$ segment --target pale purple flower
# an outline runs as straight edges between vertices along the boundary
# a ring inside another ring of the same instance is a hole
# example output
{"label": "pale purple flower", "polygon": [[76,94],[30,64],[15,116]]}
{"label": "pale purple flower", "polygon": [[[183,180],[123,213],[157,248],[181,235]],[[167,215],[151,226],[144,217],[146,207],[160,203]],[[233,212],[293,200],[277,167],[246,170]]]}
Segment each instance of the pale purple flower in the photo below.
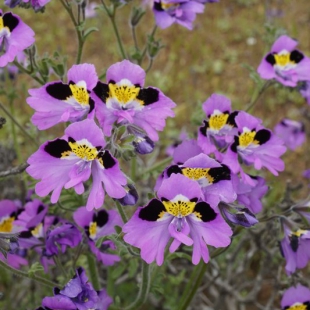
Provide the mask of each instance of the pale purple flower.
{"label": "pale purple flower", "polygon": [[204,125],[199,128],[197,141],[199,146],[201,147],[205,154],[209,154],[215,152],[219,148],[224,148],[233,141],[234,135],[237,131],[236,129],[235,118],[238,114],[238,111],[231,112],[231,101],[226,97],[222,95],[216,94],[212,94],[203,104],[203,109],[207,117],[204,121]]}
{"label": "pale purple flower", "polygon": [[268,187],[264,178],[257,176],[248,176],[251,180],[251,185],[238,177],[238,175],[232,174],[232,182],[235,190],[237,194],[237,200],[239,204],[243,205],[255,214],[261,212],[262,208],[262,204],[261,200],[268,191]]}
{"label": "pale purple flower", "polygon": [[177,23],[185,27],[190,30],[194,29],[193,28],[193,22],[195,19],[197,13],[203,13],[204,9],[204,4],[198,2],[190,0],[154,0],[153,10],[154,14],[156,23],[160,28],[164,29],[170,26],[174,23]]}
{"label": "pale purple flower", "polygon": [[113,198],[121,198],[125,196],[126,192],[123,187],[127,182],[126,177],[120,169],[118,161],[104,148],[106,144],[101,130],[92,119],[74,123],[67,127],[65,134],[62,138],[47,142],[42,145],[37,152],[30,156],[28,160],[29,166],[26,171],[34,178],[40,180],[36,185],[35,190],[37,195],[43,197],[52,192],[51,199],[52,204],[58,201],[62,189],[74,188],[77,194],[81,195],[84,191],[84,184],[92,175],[92,183],[87,201],[86,208],[91,211],[94,208],[99,208],[103,205],[105,193],[103,189],[103,185],[106,192]]}
{"label": "pale purple flower", "polygon": [[307,287],[300,285],[302,284],[298,284],[294,287],[291,287],[284,292],[281,302],[281,310],[306,310],[310,308],[310,291]]}
{"label": "pale purple flower", "polygon": [[162,131],[165,125],[165,118],[175,116],[172,110],[175,106],[175,103],[163,94],[159,89],[152,87],[143,88],[145,77],[145,71],[139,66],[127,60],[124,60],[109,67],[106,75],[107,83],[98,82],[93,92],[98,96],[96,103],[96,116],[106,136],[110,136],[114,124],[133,124],[145,131],[147,136],[153,141],[158,141],[158,131]]}
{"label": "pale purple flower", "polygon": [[288,119],[284,118],[281,122],[276,125],[274,129],[274,133],[283,140],[286,147],[292,150],[294,150],[305,142],[306,139],[305,128],[304,124],[301,122]]}
{"label": "pale purple flower", "polygon": [[305,81],[310,80],[310,59],[298,50],[296,48],[298,42],[295,40],[285,35],[282,35],[275,41],[269,53],[265,55],[259,66],[257,70],[261,78],[268,80],[275,79],[279,82],[286,86],[295,87],[299,81]]}
{"label": "pale purple flower", "polygon": [[89,309],[100,310],[106,310],[112,302],[112,300],[106,293],[104,289],[98,292],[94,290],[86,275],[85,270],[80,266],[76,271],[76,275],[67,283],[63,289],[54,288],[54,297],[45,297],[42,302],[43,308],[38,309],[47,309],[43,307],[45,307],[51,310],[56,310],[60,309],[67,310],[85,310]]}
{"label": "pale purple flower", "polygon": [[115,250],[116,248],[113,242],[109,241],[104,241],[98,249],[95,245],[95,242],[101,237],[116,233],[114,226],[118,226],[122,227],[123,223],[117,211],[113,210],[109,210],[101,209],[96,212],[94,211],[87,211],[85,207],[80,207],[74,212],[73,216],[75,223],[83,229],[88,237],[88,244],[91,250],[96,256],[97,260],[101,261],[105,265],[112,265],[116,262],[120,261],[120,257],[114,254],[108,253],[107,250],[110,249]]}
{"label": "pale purple flower", "polygon": [[3,13],[0,9],[0,67],[4,67],[10,62],[12,62],[19,52],[24,50],[32,45],[35,41],[34,37],[34,33],[32,29],[27,25],[16,15],[10,12]]}
{"label": "pale purple flower", "polygon": [[[244,180],[246,176],[243,171],[239,163],[238,158],[242,160],[245,165],[254,165],[255,169],[259,170],[265,167],[274,175],[278,175],[278,171],[284,171],[284,162],[279,158],[286,150],[282,140],[273,134],[270,130],[266,129],[261,125],[262,121],[245,112],[239,112],[235,119],[238,131],[234,138],[234,142],[228,149],[225,155],[224,155],[222,163],[227,165],[231,169],[233,173],[242,173],[242,177]],[[245,179],[247,183],[254,185],[254,182],[249,177]]]}
{"label": "pale purple flower", "polygon": [[136,204],[138,200],[139,196],[137,191],[133,184],[128,184],[124,187],[126,191],[126,195],[122,198],[118,199],[119,203],[120,203],[124,206],[132,206]]}
{"label": "pale purple flower", "polygon": [[35,10],[33,11],[38,11],[42,9],[45,5],[51,1],[52,0],[21,0],[25,3],[29,3],[32,7]]}
{"label": "pale purple flower", "polygon": [[155,261],[158,265],[162,265],[164,258],[164,251],[171,237],[173,238],[169,251],[174,253],[182,243],[188,246],[193,246],[193,251],[192,260],[193,264],[198,264],[201,258],[202,258],[206,264],[209,260],[209,255],[207,244],[216,247],[225,247],[229,245],[231,241],[232,230],[220,215],[206,202],[201,200],[203,194],[199,185],[197,182],[179,174],[174,174],[168,179],[164,180],[157,193],[159,199],[153,199],[144,207],[138,208],[131,219],[123,226],[124,240],[128,243],[141,249],[141,257],[148,263]]}
{"label": "pale purple flower", "polygon": [[283,225],[284,231],[284,237],[281,242],[281,247],[282,253],[286,261],[286,265],[285,268],[288,275],[294,273],[297,269],[301,269],[305,267],[310,259],[310,230],[305,230],[301,229],[293,230],[288,225],[284,223]]}
{"label": "pale purple flower", "polygon": [[35,112],[31,119],[32,123],[41,130],[47,129],[61,122],[74,122],[79,121],[86,117],[89,118],[93,118],[95,110],[94,111],[95,104],[91,92],[98,82],[97,74],[94,65],[90,64],[80,64],[75,66],[68,70],[67,77],[68,83],[64,83],[61,81],[51,82],[39,88],[29,90],[30,97],[26,99],[27,103],[35,110]]}
{"label": "pale purple flower", "polygon": [[303,97],[304,97],[309,105],[310,105],[310,81],[307,81],[303,82],[299,88],[298,88],[302,96]]}

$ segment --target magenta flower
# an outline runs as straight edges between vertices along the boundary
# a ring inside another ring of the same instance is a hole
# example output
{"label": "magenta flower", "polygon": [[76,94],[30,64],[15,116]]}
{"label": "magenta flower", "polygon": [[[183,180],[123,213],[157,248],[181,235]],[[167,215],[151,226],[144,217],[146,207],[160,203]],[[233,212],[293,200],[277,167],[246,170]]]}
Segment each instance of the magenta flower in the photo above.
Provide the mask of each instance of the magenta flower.
{"label": "magenta flower", "polygon": [[4,67],[10,62],[12,62],[19,52],[24,50],[33,44],[35,40],[33,30],[27,25],[16,15],[10,12],[4,13],[0,9],[0,67]]}
{"label": "magenta flower", "polygon": [[86,207],[89,211],[95,208],[99,208],[103,205],[105,195],[102,184],[109,195],[114,198],[121,198],[125,196],[126,192],[122,186],[126,184],[126,177],[120,170],[118,161],[104,148],[106,144],[101,129],[97,126],[93,120],[85,120],[80,122],[74,123],[67,127],[65,134],[62,138],[47,142],[42,145],[37,152],[30,156],[28,160],[29,166],[26,171],[34,178],[40,180],[35,187],[36,194],[43,197],[52,192],[51,199],[52,204],[58,201],[62,189],[74,188],[77,194],[82,194],[84,190],[83,182],[88,180],[92,175],[92,184]]}
{"label": "magenta flower", "polygon": [[157,193],[159,199],[152,199],[145,207],[141,207],[136,211],[131,219],[123,226],[124,240],[128,243],[141,249],[141,256],[148,264],[156,260],[157,265],[162,265],[164,258],[164,254],[165,248],[171,237],[174,239],[169,248],[170,252],[175,252],[181,243],[189,246],[193,245],[193,251],[192,260],[193,264],[198,264],[201,258],[207,263],[209,260],[209,255],[207,244],[216,247],[225,247],[229,245],[231,241],[232,230],[223,219],[207,202],[201,201],[203,194],[199,185],[196,181],[191,180],[180,174],[174,174],[168,179],[164,180]]}
{"label": "magenta flower", "polygon": [[283,256],[286,260],[286,264],[285,268],[288,275],[294,273],[297,269],[301,269],[305,267],[310,259],[310,230],[304,230],[300,229],[296,230],[292,230],[284,223],[283,227],[285,236],[281,242],[281,248]]}
{"label": "magenta flower", "polygon": [[67,283],[63,289],[54,288],[54,297],[45,297],[42,302],[43,307],[38,309],[45,309],[56,310],[60,309],[73,310],[84,310],[88,309],[101,310],[106,310],[112,302],[112,299],[106,294],[105,290],[95,291],[88,279],[83,268],[79,267],[76,271],[76,275]]}
{"label": "magenta flower", "polygon": [[61,122],[74,122],[82,120],[87,115],[88,118],[94,118],[94,101],[92,97],[91,92],[98,82],[98,79],[94,65],[88,64],[81,64],[79,65],[75,65],[67,72],[68,81],[68,85],[60,81],[49,83],[37,89],[30,89],[29,91],[30,97],[27,98],[27,103],[36,111],[31,120],[33,124],[41,130],[47,129]]}
{"label": "magenta flower", "polygon": [[214,152],[219,148],[223,148],[232,142],[234,138],[234,134],[238,131],[236,129],[235,118],[239,111],[231,112],[231,101],[226,97],[222,95],[216,94],[212,94],[203,104],[203,109],[206,114],[207,118],[204,122],[204,126],[200,127],[198,133],[198,144],[207,155]]}
{"label": "magenta flower", "polygon": [[120,261],[120,257],[116,255],[107,252],[108,249],[115,249],[114,243],[110,241],[104,241],[99,249],[95,246],[95,242],[101,237],[116,233],[114,226],[122,226],[123,224],[119,214],[114,210],[108,210],[101,209],[97,212],[91,211],[87,211],[85,207],[80,207],[74,212],[73,216],[75,223],[83,229],[88,237],[88,244],[91,250],[96,256],[97,260],[101,261],[105,265],[112,265],[116,262]]}
{"label": "magenta flower", "polygon": [[155,17],[156,24],[161,28],[164,29],[170,26],[174,23],[177,23],[185,27],[190,30],[194,29],[193,28],[193,22],[195,19],[197,13],[203,13],[204,9],[204,4],[198,2],[190,0],[155,0],[154,3],[153,10]]}
{"label": "magenta flower", "polygon": [[304,124],[301,122],[296,121],[288,119],[283,119],[281,122],[276,125],[274,129],[274,133],[283,140],[286,147],[292,150],[294,150],[305,142],[306,137]]}
{"label": "magenta flower", "polygon": [[291,287],[284,292],[281,302],[281,310],[306,310],[310,309],[310,290],[306,287],[302,286],[302,285],[298,283],[296,287]]}
{"label": "magenta flower", "polygon": [[267,80],[274,79],[286,86],[296,87],[299,81],[303,81],[310,80],[310,59],[298,50],[296,48],[298,42],[285,35],[282,35],[275,41],[272,47],[270,52],[264,57],[259,66],[257,70],[261,77],[262,78]]}
{"label": "magenta flower", "polygon": [[94,90],[95,94],[99,97],[96,101],[96,115],[105,135],[110,136],[114,123],[121,124],[134,124],[143,129],[152,141],[158,141],[158,132],[164,129],[166,117],[173,117],[174,113],[171,109],[175,107],[175,103],[163,94],[159,89],[151,87],[143,88],[145,77],[145,71],[139,66],[134,64],[126,59],[111,66],[107,71],[107,84],[103,83],[99,81]]}
{"label": "magenta flower", "polygon": [[[269,171],[275,175],[278,175],[278,171],[284,171],[284,162],[279,158],[286,150],[282,140],[274,135],[273,135],[271,131],[266,129],[261,125],[262,121],[245,112],[239,112],[235,119],[238,130],[237,136],[235,134],[234,142],[228,149],[225,155],[224,155],[222,163],[228,165],[234,174],[235,173],[242,172],[241,167],[238,161],[238,157],[241,158],[246,165],[252,165],[253,163],[255,169],[259,170],[263,167],[266,167]],[[254,184],[254,182],[247,178],[247,183]]]}
{"label": "magenta flower", "polygon": [[[164,180],[175,174],[181,174],[190,179],[197,181],[201,188],[204,196],[204,200],[208,202],[214,209],[220,201],[230,203],[236,200],[237,196],[234,190],[231,180],[231,174],[229,168],[220,164],[215,160],[205,154],[201,153],[200,154],[187,160],[181,165],[173,165],[167,168],[164,174]],[[158,188],[159,183],[155,184]]]}

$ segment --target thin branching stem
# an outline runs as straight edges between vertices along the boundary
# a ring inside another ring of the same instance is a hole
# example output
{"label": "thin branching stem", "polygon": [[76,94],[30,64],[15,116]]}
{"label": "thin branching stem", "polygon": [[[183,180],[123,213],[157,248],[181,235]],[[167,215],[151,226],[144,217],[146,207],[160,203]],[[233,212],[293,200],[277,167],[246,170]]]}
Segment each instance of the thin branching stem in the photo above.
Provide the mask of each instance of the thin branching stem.
{"label": "thin branching stem", "polygon": [[21,65],[18,61],[14,60],[14,64],[21,72],[25,73],[31,77],[41,85],[43,85],[46,83],[38,77],[37,77],[33,71],[28,70]]}

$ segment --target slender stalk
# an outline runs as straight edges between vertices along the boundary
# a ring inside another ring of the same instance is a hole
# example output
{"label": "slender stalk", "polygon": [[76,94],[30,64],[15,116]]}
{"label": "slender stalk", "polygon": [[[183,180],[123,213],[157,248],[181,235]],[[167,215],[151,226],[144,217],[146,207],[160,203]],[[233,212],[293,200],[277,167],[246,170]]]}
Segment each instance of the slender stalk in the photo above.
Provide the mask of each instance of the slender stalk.
{"label": "slender stalk", "polygon": [[123,206],[116,200],[114,200],[115,203],[117,207],[118,211],[119,212],[124,223],[124,224],[128,222],[128,218],[124,210],[123,211]]}
{"label": "slender stalk", "polygon": [[58,284],[54,282],[50,281],[45,278],[40,277],[35,275],[36,274],[29,274],[20,270],[14,268],[5,263],[4,261],[0,260],[0,267],[1,267],[13,273],[14,275],[31,279],[46,286],[50,287],[54,288],[52,287],[58,286]]}
{"label": "slender stalk", "polygon": [[[143,50],[141,57],[141,60],[139,64],[141,64],[142,61],[147,51],[147,43]],[[155,24],[152,31],[150,35],[151,38],[153,38],[155,34],[157,29],[157,25]]]}
{"label": "slender stalk", "polygon": [[[20,148],[20,147],[17,140],[16,127],[16,123],[12,121],[11,123],[11,127],[13,138],[14,148],[16,152],[18,160],[18,163],[21,164],[23,160],[22,159]],[[10,99],[10,103],[9,101],[10,107],[10,113],[13,119],[14,118],[15,120],[14,113],[13,99],[11,96]]]}
{"label": "slender stalk", "polygon": [[28,137],[35,145],[36,146],[38,147],[39,145],[37,141],[20,125],[11,114],[4,106],[1,102],[0,105],[0,107],[12,121],[21,131],[24,135]]}
{"label": "slender stalk", "polygon": [[153,57],[151,57],[149,61],[149,64],[146,70],[145,70],[147,74],[151,68],[153,64]]}
{"label": "slender stalk", "polygon": [[145,302],[147,299],[150,288],[150,278],[151,280],[150,273],[150,265],[148,264],[144,261],[142,261],[142,279],[140,287],[139,292],[135,301],[130,305],[120,309],[125,310],[136,310],[140,308]]}
{"label": "slender stalk", "polygon": [[78,23],[72,11],[71,5],[66,1],[66,3],[64,0],[60,0],[60,1],[65,9],[68,13],[73,23],[75,28],[78,41],[78,51],[76,59],[76,64],[80,64],[83,50],[84,43],[85,43],[84,39],[83,30],[82,30],[78,27],[82,24]]}
{"label": "slender stalk", "polygon": [[106,5],[103,0],[101,0],[101,2],[107,14],[111,21],[113,28],[118,44],[121,53],[121,57],[122,55],[123,59],[127,59],[127,58],[120,36],[115,19],[115,14],[117,9],[114,5],[112,12],[109,9]]}
{"label": "slender stalk", "polygon": [[95,258],[94,258],[93,254],[89,253],[87,255],[87,260],[89,269],[90,277],[92,284],[95,290],[100,290],[100,285],[98,275],[98,271]]}
{"label": "slender stalk", "polygon": [[264,83],[262,87],[258,90],[256,89],[248,106],[245,110],[247,112],[253,108],[258,101],[258,100],[260,97],[264,92],[267,89],[273,84],[274,84],[274,81],[270,80],[268,80],[268,81]]}
{"label": "slender stalk", "polygon": [[139,50],[136,34],[136,26],[132,26],[132,35],[136,51],[140,51]]}
{"label": "slender stalk", "polygon": [[39,83],[39,84],[44,85],[45,83],[44,81],[39,78],[40,77],[35,76],[33,71],[28,70],[21,65],[21,64],[17,62],[19,61],[14,60],[14,64],[21,72],[25,73],[31,77]]}
{"label": "slender stalk", "polygon": [[188,283],[187,284],[184,292],[180,302],[175,309],[178,310],[186,310],[190,304],[196,293],[203,279],[205,272],[207,268],[207,264],[202,260],[200,262],[195,268]]}
{"label": "slender stalk", "polygon": [[10,175],[14,175],[22,173],[29,165],[30,164],[24,163],[19,166],[8,169],[10,170],[1,171],[0,174],[0,178],[5,177]]}

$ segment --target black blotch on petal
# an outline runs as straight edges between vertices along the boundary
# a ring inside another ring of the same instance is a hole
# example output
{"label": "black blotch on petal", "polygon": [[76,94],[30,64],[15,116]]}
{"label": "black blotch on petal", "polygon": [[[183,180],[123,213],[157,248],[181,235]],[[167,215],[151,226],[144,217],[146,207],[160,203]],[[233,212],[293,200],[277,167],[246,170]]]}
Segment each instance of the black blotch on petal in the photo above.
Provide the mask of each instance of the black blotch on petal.
{"label": "black blotch on petal", "polygon": [[116,163],[116,162],[112,156],[109,151],[105,150],[98,153],[97,157],[102,159],[104,167],[104,168],[108,169],[113,167]]}
{"label": "black blotch on petal", "polygon": [[[93,90],[96,95],[105,103],[106,103],[106,100],[109,96],[109,89],[108,84],[103,83],[99,81],[98,82],[94,89]],[[114,82],[112,81],[108,82],[110,83]]]}
{"label": "black blotch on petal", "polygon": [[54,295],[56,295],[60,294],[60,289],[58,287],[54,287],[53,291]]}
{"label": "black blotch on petal", "polygon": [[109,219],[109,215],[107,211],[105,210],[100,210],[98,213],[93,215],[93,222],[96,222],[99,227],[102,227],[107,223]]}
{"label": "black blotch on petal", "polygon": [[95,106],[95,103],[93,99],[91,98],[89,98],[89,104],[90,108],[88,113],[91,113],[93,110]]}
{"label": "black blotch on petal", "polygon": [[306,305],[306,310],[310,310],[310,301],[307,301],[302,304]]}
{"label": "black blotch on petal", "polygon": [[208,174],[214,179],[213,183],[216,183],[223,180],[230,180],[231,178],[231,174],[230,170],[226,165],[222,165],[222,167],[218,167],[210,168],[210,171],[209,169]]}
{"label": "black blotch on petal", "polygon": [[28,239],[26,238],[31,238],[32,236],[31,230],[35,228],[30,228],[29,230],[20,232],[18,236],[20,238],[24,238]]}
{"label": "black blotch on petal", "polygon": [[300,52],[296,50],[293,50],[290,55],[290,60],[296,62],[294,63],[299,63],[304,57],[304,55]]}
{"label": "black blotch on petal", "polygon": [[177,165],[174,165],[170,166],[167,170],[167,176],[170,177],[173,173],[176,174],[182,174],[182,169]]}
{"label": "black blotch on petal", "polygon": [[234,127],[237,127],[237,125],[235,121],[236,116],[238,115],[239,111],[235,111],[231,113],[230,113],[226,123]]}
{"label": "black blotch on petal", "polygon": [[163,211],[166,211],[164,206],[162,202],[160,200],[156,199],[152,199],[147,206],[146,206],[140,210],[139,214],[139,218],[143,220],[150,221],[155,221],[159,218],[159,214]]}
{"label": "black blotch on petal", "polygon": [[137,99],[143,101],[145,106],[156,102],[159,100],[159,92],[158,90],[151,87],[146,88],[140,89],[139,93],[137,97]]}
{"label": "black blotch on petal", "polygon": [[272,66],[276,64],[276,62],[275,58],[273,54],[268,54],[265,59],[268,63],[272,65]]}
{"label": "black blotch on petal", "polygon": [[69,86],[69,85],[61,83],[62,82],[57,82],[49,85],[47,85],[46,90],[49,95],[56,99],[61,100],[66,100],[68,97],[72,96],[72,92]]}
{"label": "black blotch on petal", "polygon": [[299,237],[295,235],[291,235],[293,236],[290,236],[290,245],[293,251],[293,252],[297,252],[299,245]]}
{"label": "black blotch on petal", "polygon": [[37,212],[38,213],[39,213],[44,210],[44,206],[43,205],[39,205]]}
{"label": "black blotch on petal", "polygon": [[194,209],[194,212],[198,212],[201,216],[201,220],[204,222],[209,222],[214,220],[217,216],[216,212],[212,209],[208,203],[204,202],[200,202],[198,203],[197,203]]}
{"label": "black blotch on petal", "polygon": [[209,124],[208,122],[204,120],[203,123],[204,121],[204,126],[200,127],[199,130],[202,135],[207,136],[207,129],[209,128]]}
{"label": "black blotch on petal", "polygon": [[254,140],[260,141],[259,142],[260,146],[261,145],[265,143],[270,140],[271,134],[272,133],[268,130],[266,129],[262,129],[258,131],[255,135]]}
{"label": "black blotch on petal", "polygon": [[63,152],[70,151],[71,151],[71,149],[66,140],[60,139],[56,139],[56,140],[48,142],[45,146],[44,149],[48,154],[56,158],[61,158]]}
{"label": "black blotch on petal", "polygon": [[235,136],[234,137],[234,142],[231,146],[230,148],[232,149],[230,150],[236,153],[237,153],[237,147],[239,144],[239,137]]}
{"label": "black blotch on petal", "polygon": [[4,27],[8,27],[11,33],[15,28],[16,28],[19,23],[19,22],[18,18],[14,16],[11,12],[10,12],[3,14],[3,25]]}
{"label": "black blotch on petal", "polygon": [[161,5],[161,2],[154,2],[154,7],[153,8],[158,11],[164,11]]}
{"label": "black blotch on petal", "polygon": [[195,197],[189,200],[192,202],[197,202],[198,200],[199,199]]}
{"label": "black blotch on petal", "polygon": [[75,139],[74,139],[71,137],[69,137],[68,140],[69,142],[74,143],[76,142]]}

